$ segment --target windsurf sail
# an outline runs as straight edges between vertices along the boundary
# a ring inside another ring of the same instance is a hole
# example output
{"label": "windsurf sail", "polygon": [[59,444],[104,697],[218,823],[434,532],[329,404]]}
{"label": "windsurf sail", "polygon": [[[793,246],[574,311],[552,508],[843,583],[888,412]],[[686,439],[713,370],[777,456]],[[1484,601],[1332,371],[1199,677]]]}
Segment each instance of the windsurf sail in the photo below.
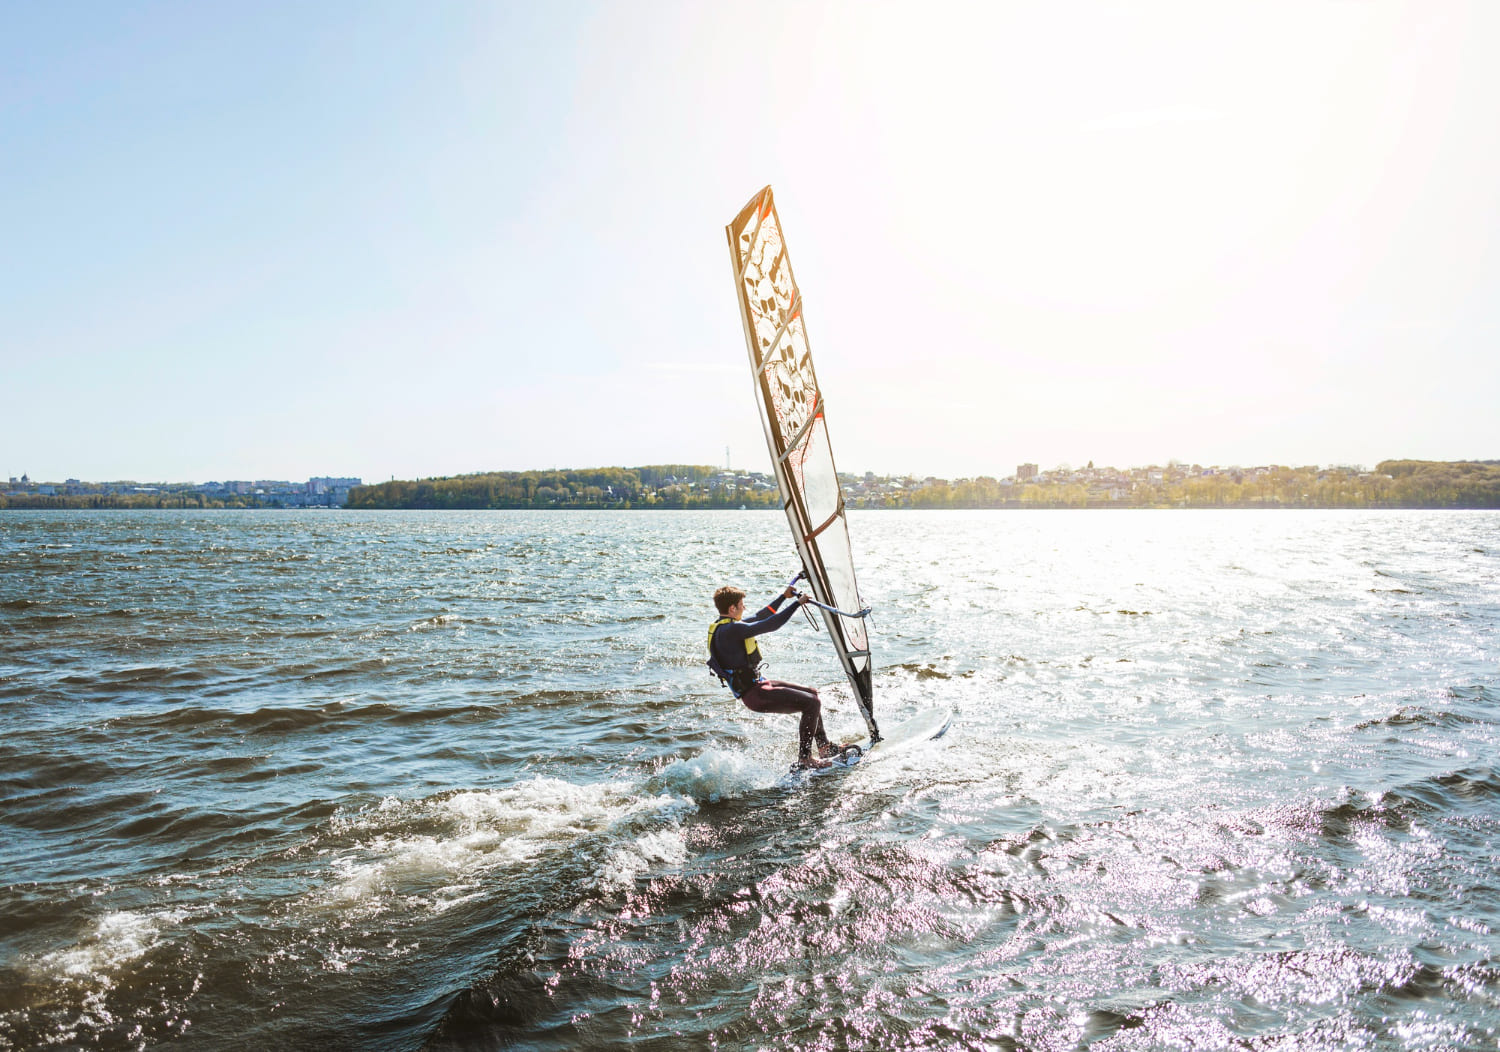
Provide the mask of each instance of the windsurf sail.
{"label": "windsurf sail", "polygon": [[796,548],[825,624],[874,742],[881,739],[873,713],[871,657],[865,607],[858,592],[842,494],[829,441],[824,400],[815,375],[807,339],[801,296],[794,277],[770,186],[758,192],[726,229],[760,416]]}

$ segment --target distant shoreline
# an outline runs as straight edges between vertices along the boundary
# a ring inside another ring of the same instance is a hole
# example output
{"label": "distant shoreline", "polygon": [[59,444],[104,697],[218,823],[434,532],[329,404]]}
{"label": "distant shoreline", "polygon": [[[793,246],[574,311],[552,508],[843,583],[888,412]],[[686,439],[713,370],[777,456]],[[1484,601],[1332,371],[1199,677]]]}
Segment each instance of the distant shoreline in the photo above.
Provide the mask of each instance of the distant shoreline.
{"label": "distant shoreline", "polygon": [[[837,484],[848,510],[908,510],[1301,509],[1480,510],[1500,508],[1500,461],[1431,461],[1387,460],[1370,470],[1359,467],[1206,467],[1178,463],[1125,470],[1088,466],[1040,471],[1035,464],[1020,465],[1015,476],[948,479],[840,473]],[[50,492],[55,486],[32,484],[29,492],[0,493],[0,510],[195,510],[270,509],[587,511],[780,509],[783,500],[775,477],[763,473],[693,464],[495,472],[356,485],[330,494],[268,489],[227,497],[190,484],[140,488],[133,492]]]}
{"label": "distant shoreline", "polygon": [[[118,512],[145,513],[168,511],[209,515],[240,512],[290,513],[407,512],[526,512],[541,515],[578,512],[593,514],[628,514],[640,512],[694,512],[735,513],[749,511],[781,511],[776,507],[760,505],[742,507],[714,506],[636,506],[558,505],[542,507],[528,505],[464,508],[359,506],[355,507],[300,506],[296,507],[262,506],[208,507],[170,504],[162,506],[16,506],[0,507],[0,516],[7,512],[65,513],[70,512]],[[1122,511],[1328,511],[1500,511],[1496,504],[1368,504],[1362,505],[1249,503],[1227,504],[1136,504],[1121,502],[1075,505],[1017,501],[1006,504],[938,507],[924,506],[847,506],[848,512],[892,513],[946,511]]]}

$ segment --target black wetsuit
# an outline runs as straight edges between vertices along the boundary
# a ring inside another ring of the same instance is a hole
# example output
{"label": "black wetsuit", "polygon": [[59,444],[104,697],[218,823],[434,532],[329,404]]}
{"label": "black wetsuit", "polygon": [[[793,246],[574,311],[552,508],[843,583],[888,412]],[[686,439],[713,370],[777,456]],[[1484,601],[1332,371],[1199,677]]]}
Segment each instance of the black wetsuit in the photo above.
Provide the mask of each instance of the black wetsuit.
{"label": "black wetsuit", "polygon": [[815,689],[785,682],[760,678],[757,671],[762,659],[758,647],[747,648],[746,643],[758,635],[772,632],[784,625],[796,611],[798,603],[780,609],[786,597],[782,594],[752,617],[741,621],[723,620],[714,627],[712,640],[713,656],[731,675],[731,688],[746,706],[757,713],[799,714],[799,758],[811,757],[814,741],[820,746],[829,744],[821,718],[821,701]]}

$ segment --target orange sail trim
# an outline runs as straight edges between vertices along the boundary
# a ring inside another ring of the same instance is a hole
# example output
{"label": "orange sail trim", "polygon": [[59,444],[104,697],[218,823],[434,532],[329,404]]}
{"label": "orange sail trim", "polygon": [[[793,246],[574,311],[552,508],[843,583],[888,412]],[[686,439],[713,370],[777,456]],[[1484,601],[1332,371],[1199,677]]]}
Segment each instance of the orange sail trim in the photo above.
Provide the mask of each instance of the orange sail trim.
{"label": "orange sail trim", "polygon": [[814,540],[822,533],[841,519],[841,513],[836,513],[831,516],[823,523],[815,529],[805,539],[810,542]]}

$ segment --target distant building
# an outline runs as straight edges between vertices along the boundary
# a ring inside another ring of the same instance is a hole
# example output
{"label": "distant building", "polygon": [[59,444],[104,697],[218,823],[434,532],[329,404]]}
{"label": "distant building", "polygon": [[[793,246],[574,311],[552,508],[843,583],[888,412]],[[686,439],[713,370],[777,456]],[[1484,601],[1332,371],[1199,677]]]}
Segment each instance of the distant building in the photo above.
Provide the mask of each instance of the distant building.
{"label": "distant building", "polygon": [[351,488],[362,485],[362,479],[355,477],[315,477],[309,479],[305,487],[305,500],[307,505],[336,507],[346,505]]}
{"label": "distant building", "polygon": [[1016,478],[1022,481],[1038,477],[1039,472],[1038,465],[1034,463],[1019,464],[1016,471]]}
{"label": "distant building", "polygon": [[336,477],[315,477],[308,480],[306,492],[310,495],[322,496],[341,489],[346,491],[362,484],[362,480],[358,478]]}

